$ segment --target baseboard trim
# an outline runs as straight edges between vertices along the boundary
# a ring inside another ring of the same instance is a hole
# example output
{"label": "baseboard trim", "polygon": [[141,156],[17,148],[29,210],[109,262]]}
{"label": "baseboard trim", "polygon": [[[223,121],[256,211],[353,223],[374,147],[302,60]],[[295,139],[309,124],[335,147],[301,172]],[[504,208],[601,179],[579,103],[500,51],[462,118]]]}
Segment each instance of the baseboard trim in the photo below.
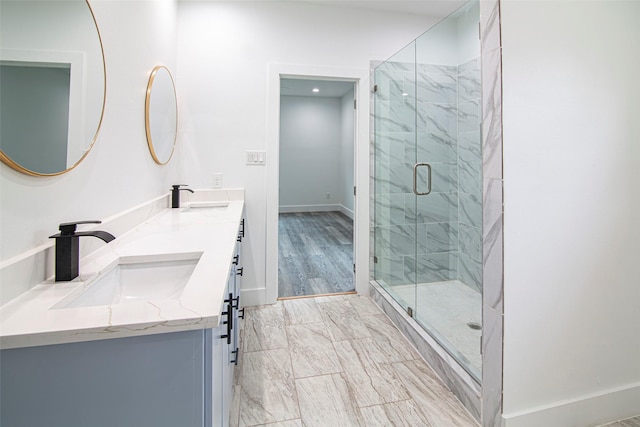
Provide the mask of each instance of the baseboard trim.
{"label": "baseboard trim", "polygon": [[354,212],[353,210],[348,208],[343,205],[340,205],[340,212],[347,216],[348,217],[353,220],[354,218]]}
{"label": "baseboard trim", "polygon": [[287,205],[279,206],[279,213],[286,213],[309,212],[322,212],[337,211],[341,211],[341,205],[337,204],[324,204],[322,205]]}
{"label": "baseboard trim", "polygon": [[630,385],[605,391],[600,393],[583,396],[576,399],[566,400],[520,412],[503,414],[503,427],[563,427],[575,425],[587,427],[593,427],[640,415],[640,409],[637,404],[640,400],[640,383]]}
{"label": "baseboard trim", "polygon": [[240,293],[241,296],[240,301],[242,307],[251,306],[266,305],[266,288],[258,288],[256,289],[242,289]]}
{"label": "baseboard trim", "polygon": [[279,207],[279,213],[288,213],[311,212],[329,212],[338,211],[342,213],[348,217],[353,220],[354,218],[354,211],[348,208],[341,204],[328,204],[326,205],[285,205]]}

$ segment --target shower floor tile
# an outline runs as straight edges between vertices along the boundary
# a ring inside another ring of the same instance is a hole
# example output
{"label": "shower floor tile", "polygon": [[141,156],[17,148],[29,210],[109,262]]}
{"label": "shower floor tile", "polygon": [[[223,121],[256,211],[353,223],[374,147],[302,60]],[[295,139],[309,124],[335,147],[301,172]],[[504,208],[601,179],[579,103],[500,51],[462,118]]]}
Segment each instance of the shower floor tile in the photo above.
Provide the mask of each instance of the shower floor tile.
{"label": "shower floor tile", "polygon": [[462,363],[468,362],[471,368],[475,370],[476,375],[480,377],[481,369],[481,358],[480,349],[482,332],[468,326],[469,323],[481,324],[482,318],[482,305],[481,294],[458,280],[452,281],[418,284],[417,288],[413,285],[406,285],[385,287],[398,301],[401,305],[411,307],[414,312],[414,318],[429,330],[442,345],[457,353]]}

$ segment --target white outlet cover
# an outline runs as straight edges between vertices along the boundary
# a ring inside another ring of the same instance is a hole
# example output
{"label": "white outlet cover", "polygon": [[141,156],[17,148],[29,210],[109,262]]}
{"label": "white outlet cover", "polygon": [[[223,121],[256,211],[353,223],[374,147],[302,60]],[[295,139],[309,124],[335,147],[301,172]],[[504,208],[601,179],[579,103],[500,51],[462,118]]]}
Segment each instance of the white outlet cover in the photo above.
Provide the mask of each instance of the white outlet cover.
{"label": "white outlet cover", "polygon": [[223,174],[221,173],[214,173],[213,176],[213,188],[222,188],[223,186]]}

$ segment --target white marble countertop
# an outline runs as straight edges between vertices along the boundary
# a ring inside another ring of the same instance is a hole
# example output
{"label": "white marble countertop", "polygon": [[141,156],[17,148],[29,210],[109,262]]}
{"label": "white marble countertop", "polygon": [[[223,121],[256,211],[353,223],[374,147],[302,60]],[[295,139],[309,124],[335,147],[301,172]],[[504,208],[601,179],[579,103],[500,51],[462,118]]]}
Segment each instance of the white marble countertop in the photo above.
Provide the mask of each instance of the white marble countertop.
{"label": "white marble countertop", "polygon": [[[185,196],[184,208],[173,209],[167,208],[98,250],[80,260],[80,276],[71,282],[57,282],[47,280],[0,307],[0,348],[4,349],[66,343],[211,328],[217,327],[225,296],[224,292],[228,277],[244,206],[243,191],[226,193],[218,192],[214,199],[229,202],[228,206],[211,209],[197,209],[194,205],[208,202],[192,196],[193,208],[188,208],[189,198]],[[161,260],[168,255],[190,257],[195,253],[202,255],[179,298],[131,302],[121,304],[70,308],[53,308],[69,295],[91,285],[92,280],[121,257],[138,257],[142,260]]]}

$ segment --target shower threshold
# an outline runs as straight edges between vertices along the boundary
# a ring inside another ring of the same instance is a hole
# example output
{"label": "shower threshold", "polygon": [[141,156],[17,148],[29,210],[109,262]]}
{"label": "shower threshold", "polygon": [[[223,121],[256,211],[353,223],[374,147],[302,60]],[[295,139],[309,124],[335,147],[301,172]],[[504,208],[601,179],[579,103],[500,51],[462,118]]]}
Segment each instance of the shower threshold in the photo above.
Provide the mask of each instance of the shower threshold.
{"label": "shower threshold", "polygon": [[[459,281],[453,281],[414,285],[404,285],[388,286],[384,282],[372,280],[370,284],[371,288],[371,296],[403,334],[413,345],[443,381],[476,419],[480,420],[481,392],[481,371],[479,367],[481,363],[480,347],[481,331],[471,329],[466,323],[473,322],[481,323],[481,294]],[[417,310],[414,306],[413,316],[407,315],[407,301],[415,305],[416,294],[418,298]],[[449,337],[445,339],[445,335],[461,334],[458,338]],[[469,357],[461,353],[460,348],[466,349]],[[430,297],[431,303],[420,303]],[[436,331],[433,325],[441,329]],[[456,350],[452,345],[459,346]]]}
{"label": "shower threshold", "polygon": [[440,343],[458,356],[462,365],[466,364],[475,376],[480,377],[482,361],[480,351],[482,330],[468,325],[481,325],[482,317],[482,297],[480,293],[458,280],[418,284],[417,287],[413,285],[383,286],[402,306],[412,307],[415,320],[433,334]]}

